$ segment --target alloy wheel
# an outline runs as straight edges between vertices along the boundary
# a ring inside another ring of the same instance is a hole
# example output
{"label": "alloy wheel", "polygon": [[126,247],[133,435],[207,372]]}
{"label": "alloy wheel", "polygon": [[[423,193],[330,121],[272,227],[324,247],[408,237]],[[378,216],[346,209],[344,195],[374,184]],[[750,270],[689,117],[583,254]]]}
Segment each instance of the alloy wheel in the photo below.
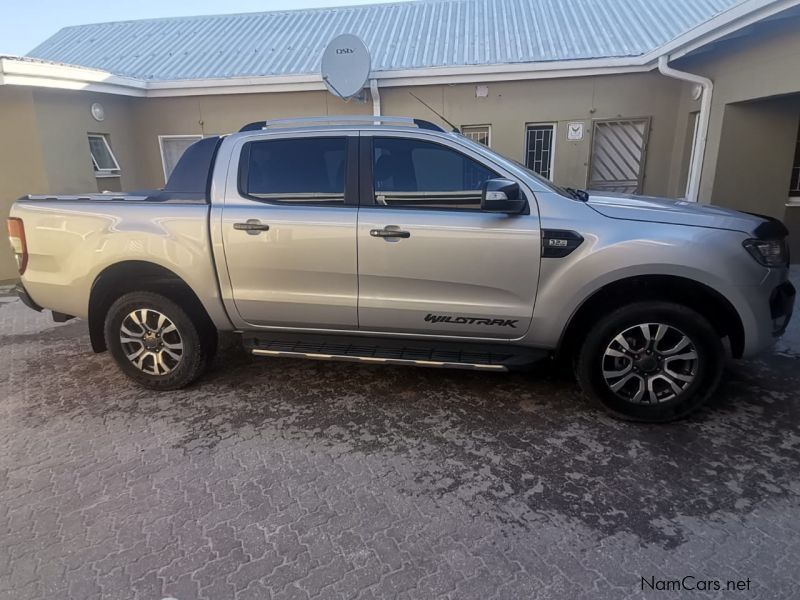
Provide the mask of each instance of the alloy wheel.
{"label": "alloy wheel", "polygon": [[183,341],[179,331],[175,325],[167,316],[156,310],[150,309],[136,309],[128,314],[123,320],[120,326],[120,341],[126,357],[136,368],[147,374],[161,376],[171,373],[181,361],[184,350]]}
{"label": "alloy wheel", "polygon": [[657,404],[673,400],[693,383],[697,374],[699,361],[695,345],[687,335],[675,327],[661,323],[641,323],[628,328],[614,337],[608,345],[602,357],[602,374],[608,388],[621,399],[638,404]]}

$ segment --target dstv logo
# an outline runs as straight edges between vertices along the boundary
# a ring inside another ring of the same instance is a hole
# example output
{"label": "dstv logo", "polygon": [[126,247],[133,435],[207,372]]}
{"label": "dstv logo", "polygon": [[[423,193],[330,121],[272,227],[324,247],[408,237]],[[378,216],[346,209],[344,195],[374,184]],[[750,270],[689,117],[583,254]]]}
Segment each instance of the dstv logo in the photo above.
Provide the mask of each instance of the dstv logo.
{"label": "dstv logo", "polygon": [[355,50],[351,48],[337,48],[336,50],[336,54],[339,55],[352,54],[356,51]]}

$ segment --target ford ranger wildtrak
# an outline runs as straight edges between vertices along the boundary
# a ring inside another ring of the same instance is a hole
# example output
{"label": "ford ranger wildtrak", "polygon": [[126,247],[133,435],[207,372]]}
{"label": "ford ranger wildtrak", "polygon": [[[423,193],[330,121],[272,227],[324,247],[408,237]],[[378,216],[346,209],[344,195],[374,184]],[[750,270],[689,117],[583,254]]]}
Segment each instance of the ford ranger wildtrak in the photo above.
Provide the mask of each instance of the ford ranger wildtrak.
{"label": "ford ranger wildtrak", "polygon": [[690,202],[560,188],[528,169],[463,136],[422,120],[370,116],[315,118],[256,122],[231,135],[207,137],[188,148],[162,190],[129,194],[29,195],[14,203],[8,225],[21,276],[18,293],[30,308],[51,310],[55,319],[86,318],[93,350],[109,352],[124,373],[145,387],[167,391],[185,386],[201,376],[215,353],[218,332],[235,332],[251,354],[499,371],[521,368],[549,356],[569,361],[585,394],[615,416],[640,421],[666,421],[686,415],[704,403],[718,386],[727,352],[737,359],[766,350],[788,325],[796,292],[788,280],[787,230],[778,220]]}

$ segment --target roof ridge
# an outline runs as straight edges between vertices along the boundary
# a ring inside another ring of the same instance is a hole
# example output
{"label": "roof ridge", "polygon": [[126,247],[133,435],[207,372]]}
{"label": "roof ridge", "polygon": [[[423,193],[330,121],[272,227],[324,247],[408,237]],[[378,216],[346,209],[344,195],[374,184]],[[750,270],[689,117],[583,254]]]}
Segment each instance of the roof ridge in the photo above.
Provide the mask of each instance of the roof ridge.
{"label": "roof ridge", "polygon": [[[137,19],[128,19],[113,21],[105,21],[65,26],[58,31],[94,26],[111,25],[133,23],[151,23],[175,20],[218,18],[233,18],[246,16],[291,14],[304,13],[316,13],[330,11],[355,10],[382,7],[439,2],[481,2],[487,0],[392,0],[385,3],[378,0],[367,4],[347,4],[332,6],[312,7],[262,11],[253,11],[229,13],[196,14],[190,15],[157,17]],[[492,1],[505,1],[503,0],[488,0]]]}

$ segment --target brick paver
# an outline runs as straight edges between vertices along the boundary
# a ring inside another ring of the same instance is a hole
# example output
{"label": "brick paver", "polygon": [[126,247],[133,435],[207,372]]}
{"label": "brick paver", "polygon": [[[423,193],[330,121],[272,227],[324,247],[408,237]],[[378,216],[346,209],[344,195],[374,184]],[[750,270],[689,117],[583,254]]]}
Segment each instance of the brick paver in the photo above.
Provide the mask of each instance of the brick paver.
{"label": "brick paver", "polygon": [[[689,421],[662,427],[618,423],[582,403],[573,382],[524,374],[503,375],[252,358],[228,352],[202,382],[185,391],[156,394],[136,387],[118,373],[108,355],[92,355],[82,321],[56,325],[7,296],[0,301],[0,599],[102,599],[431,598],[474,599],[511,598],[800,598],[800,369],[791,349],[731,366],[716,404]],[[641,578],[678,579],[688,575],[704,580],[750,579],[749,590],[733,592],[642,592]]]}

